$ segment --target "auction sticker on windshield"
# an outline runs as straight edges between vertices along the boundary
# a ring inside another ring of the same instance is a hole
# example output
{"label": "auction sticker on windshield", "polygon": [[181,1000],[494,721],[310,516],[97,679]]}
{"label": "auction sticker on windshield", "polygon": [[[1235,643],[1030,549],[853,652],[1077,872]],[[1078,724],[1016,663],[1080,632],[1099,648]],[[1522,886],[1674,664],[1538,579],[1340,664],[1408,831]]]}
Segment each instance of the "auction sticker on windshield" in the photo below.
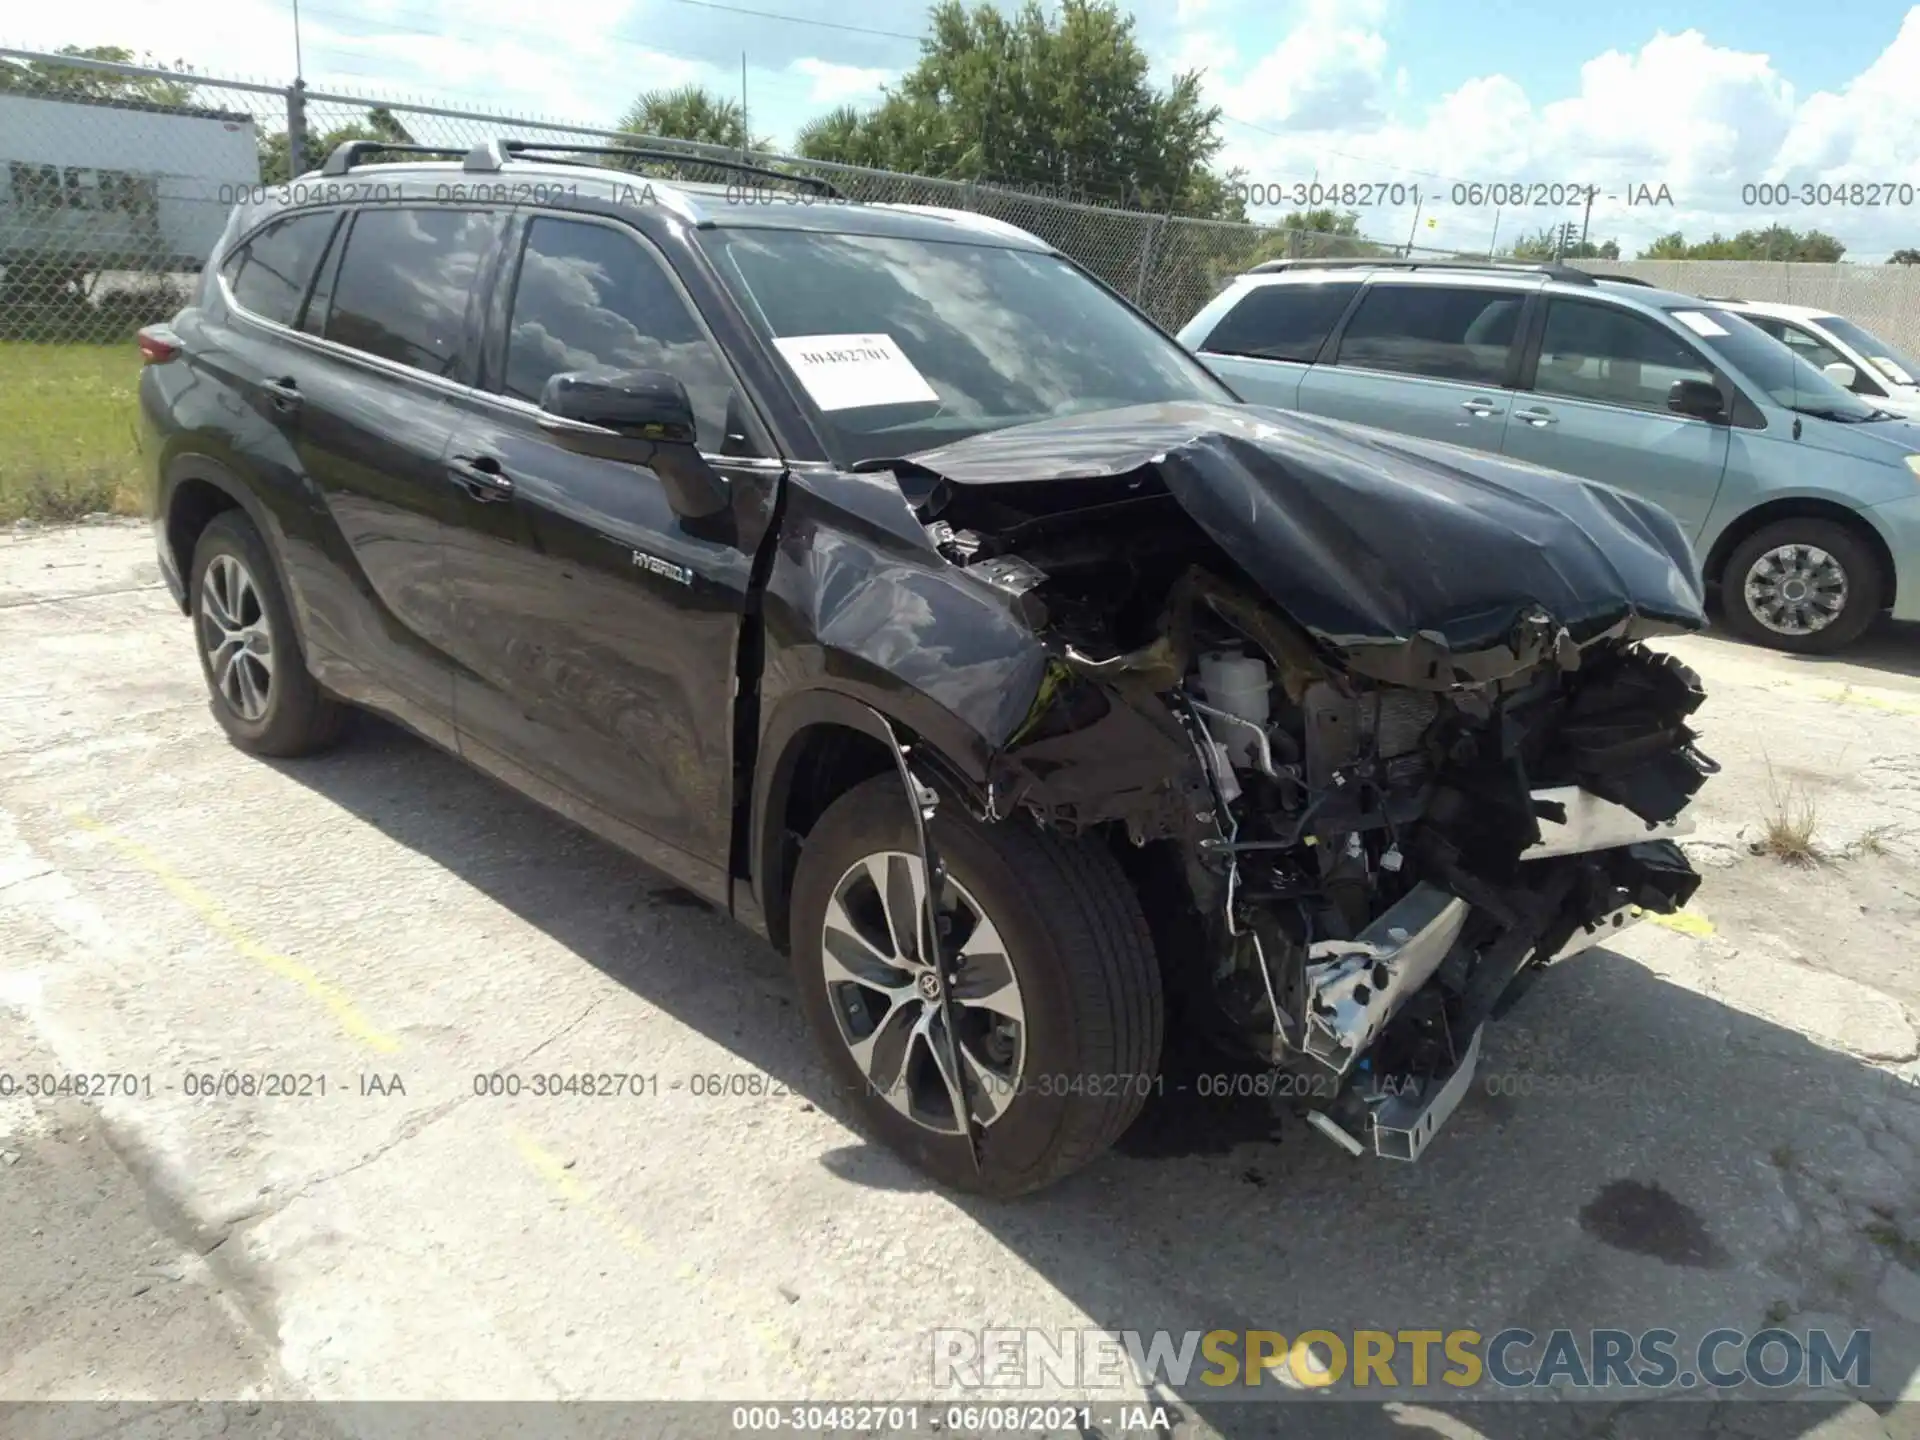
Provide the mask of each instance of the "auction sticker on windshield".
{"label": "auction sticker on windshield", "polygon": [[817,405],[824,411],[904,403],[937,402],[938,396],[891,336],[883,333],[776,337],[773,342]]}
{"label": "auction sticker on windshield", "polygon": [[1703,312],[1688,310],[1673,311],[1674,318],[1701,336],[1709,338],[1728,335],[1728,331]]}

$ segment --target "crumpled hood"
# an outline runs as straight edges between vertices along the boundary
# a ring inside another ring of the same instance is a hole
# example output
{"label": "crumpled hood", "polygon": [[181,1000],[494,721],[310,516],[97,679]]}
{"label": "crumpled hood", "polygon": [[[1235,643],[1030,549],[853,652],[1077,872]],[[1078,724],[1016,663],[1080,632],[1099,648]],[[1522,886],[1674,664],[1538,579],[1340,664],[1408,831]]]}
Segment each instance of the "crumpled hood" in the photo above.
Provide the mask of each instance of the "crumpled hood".
{"label": "crumpled hood", "polygon": [[1291,619],[1343,657],[1348,668],[1389,682],[1432,688],[1498,678],[1553,655],[1574,664],[1577,649],[1609,635],[1631,638],[1698,628],[1705,623],[1698,564],[1678,523],[1656,505],[1607,486],[1453,446],[1256,406],[1184,403],[1132,407],[993,431],[910,457],[915,465],[958,485],[1155,476],[1198,524]]}

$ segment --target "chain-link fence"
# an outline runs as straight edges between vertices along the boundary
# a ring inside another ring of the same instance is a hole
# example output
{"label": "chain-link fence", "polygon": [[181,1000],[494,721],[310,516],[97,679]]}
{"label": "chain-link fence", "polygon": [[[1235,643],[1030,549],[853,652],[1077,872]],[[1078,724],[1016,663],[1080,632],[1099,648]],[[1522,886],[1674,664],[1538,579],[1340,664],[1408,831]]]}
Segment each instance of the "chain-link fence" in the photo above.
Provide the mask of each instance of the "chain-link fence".
{"label": "chain-link fence", "polygon": [[[699,158],[740,158],[715,147],[424,103],[233,80],[0,48],[0,339],[111,342],[180,308],[237,195],[315,167],[343,140],[372,139],[461,148],[497,135],[564,144],[646,143],[689,156],[683,165],[630,167],[669,178],[726,181],[730,173],[697,164]],[[1405,253],[1405,248],[1356,236],[1300,232],[1105,206],[1022,187],[977,184],[875,170],[772,154],[755,154],[753,162],[829,179],[853,200],[964,208],[1021,226],[1069,254],[1170,327],[1178,326],[1234,273],[1272,257]]]}
{"label": "chain-link fence", "polygon": [[1794,304],[1845,317],[1908,354],[1920,353],[1920,266],[1770,261],[1694,260],[1577,263],[1597,273],[1627,273],[1663,288],[1694,295]]}

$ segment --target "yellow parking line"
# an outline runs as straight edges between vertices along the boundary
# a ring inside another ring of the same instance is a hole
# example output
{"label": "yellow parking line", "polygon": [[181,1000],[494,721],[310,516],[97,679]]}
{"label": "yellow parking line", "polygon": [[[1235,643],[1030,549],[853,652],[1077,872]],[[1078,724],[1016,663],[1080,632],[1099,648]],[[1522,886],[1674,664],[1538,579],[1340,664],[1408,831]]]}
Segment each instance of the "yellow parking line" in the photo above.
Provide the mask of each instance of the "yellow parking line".
{"label": "yellow parking line", "polygon": [[98,836],[146,871],[247,958],[296,985],[331,1012],[350,1036],[381,1054],[399,1051],[401,1043],[368,1020],[341,989],[299,961],[272,951],[249,935],[217,902],[148,849],[82,812],[69,812],[73,823],[82,830]]}
{"label": "yellow parking line", "polygon": [[[564,1199],[583,1208],[610,1231],[621,1247],[637,1258],[654,1265],[665,1264],[665,1258],[646,1236],[598,1198],[561,1160],[524,1133],[514,1130],[512,1136],[523,1161]],[[698,1273],[691,1264],[683,1261],[673,1270],[674,1278],[684,1281],[697,1280]]]}
{"label": "yellow parking line", "polygon": [[[623,1250],[652,1267],[665,1267],[667,1259],[647,1236],[605,1203],[558,1158],[527,1134],[516,1128],[509,1130],[522,1160],[561,1198],[580,1207],[609,1232]],[[776,1363],[797,1377],[811,1395],[815,1391],[811,1379],[797,1368],[787,1342],[774,1325],[757,1319],[750,1324],[761,1346]],[[673,1279],[691,1286],[708,1283],[693,1264],[682,1260],[672,1270]]]}
{"label": "yellow parking line", "polygon": [[1640,918],[1646,921],[1692,938],[1706,938],[1715,934],[1715,925],[1704,916],[1688,909],[1682,909],[1670,914],[1641,911]]}
{"label": "yellow parking line", "polygon": [[1821,687],[1812,689],[1818,697],[1837,703],[1852,705],[1884,712],[1912,716],[1920,716],[1920,703],[1859,690],[1850,685],[1837,688]]}

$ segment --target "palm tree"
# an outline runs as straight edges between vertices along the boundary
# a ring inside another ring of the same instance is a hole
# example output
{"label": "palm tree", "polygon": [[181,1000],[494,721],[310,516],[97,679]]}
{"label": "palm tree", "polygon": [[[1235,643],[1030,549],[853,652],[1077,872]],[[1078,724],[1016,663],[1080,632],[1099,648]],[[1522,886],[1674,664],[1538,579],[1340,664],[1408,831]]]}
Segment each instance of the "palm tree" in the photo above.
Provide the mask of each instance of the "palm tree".
{"label": "palm tree", "polygon": [[716,94],[699,85],[691,84],[674,89],[645,91],[619,122],[618,129],[625,133],[700,142],[736,150],[770,150],[770,141],[749,137],[744,110],[738,102]]}

